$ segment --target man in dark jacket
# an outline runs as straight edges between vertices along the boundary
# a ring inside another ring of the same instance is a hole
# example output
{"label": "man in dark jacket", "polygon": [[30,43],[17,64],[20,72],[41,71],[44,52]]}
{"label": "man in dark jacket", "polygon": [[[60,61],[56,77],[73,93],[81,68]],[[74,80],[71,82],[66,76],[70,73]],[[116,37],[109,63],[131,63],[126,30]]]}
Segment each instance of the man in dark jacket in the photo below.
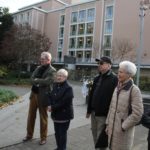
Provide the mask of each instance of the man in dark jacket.
{"label": "man in dark jacket", "polygon": [[[117,84],[118,80],[116,75],[112,72],[111,67],[111,60],[110,58],[105,56],[106,57],[101,57],[100,59],[96,59],[96,60],[98,63],[98,67],[99,75],[98,75],[94,78],[93,85],[91,91],[89,95],[88,105],[87,109],[87,113],[86,117],[89,118],[91,115],[91,125],[93,137],[95,145],[98,139],[98,138],[102,131],[105,126],[105,123],[109,107],[113,92]],[[99,150],[105,150],[108,148],[106,147],[102,148]]]}
{"label": "man in dark jacket", "polygon": [[47,106],[48,100],[48,92],[52,91],[51,90],[51,88],[54,78],[54,73],[56,70],[51,65],[51,54],[48,52],[43,52],[41,53],[41,57],[40,59],[41,65],[36,68],[31,77],[32,88],[31,91],[30,100],[28,117],[27,124],[27,134],[25,138],[22,140],[25,142],[31,140],[33,136],[35,122],[37,109],[39,109],[40,121],[40,136],[41,140],[39,144],[42,145],[46,143],[47,134],[48,122]]}

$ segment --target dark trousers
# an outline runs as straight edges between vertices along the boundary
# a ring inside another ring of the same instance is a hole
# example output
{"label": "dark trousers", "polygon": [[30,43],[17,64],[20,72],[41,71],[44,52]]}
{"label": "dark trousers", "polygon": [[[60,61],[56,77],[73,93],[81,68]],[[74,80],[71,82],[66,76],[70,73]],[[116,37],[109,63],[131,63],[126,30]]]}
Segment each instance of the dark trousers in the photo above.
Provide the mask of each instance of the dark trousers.
{"label": "dark trousers", "polygon": [[69,127],[70,123],[70,121],[63,123],[54,122],[55,137],[57,146],[57,150],[66,150],[67,140],[67,131]]}
{"label": "dark trousers", "polygon": [[148,150],[150,150],[150,129],[149,129],[147,141],[148,141]]}

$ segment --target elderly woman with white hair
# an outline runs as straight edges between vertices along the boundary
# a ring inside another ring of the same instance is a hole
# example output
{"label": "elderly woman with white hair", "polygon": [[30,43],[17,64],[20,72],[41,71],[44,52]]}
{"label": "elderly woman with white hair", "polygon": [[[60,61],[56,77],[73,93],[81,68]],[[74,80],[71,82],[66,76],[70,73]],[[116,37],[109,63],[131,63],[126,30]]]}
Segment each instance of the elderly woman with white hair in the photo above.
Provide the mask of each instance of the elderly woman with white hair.
{"label": "elderly woman with white hair", "polygon": [[136,69],[137,71],[135,64],[129,61],[124,61],[119,64],[118,79],[118,85],[114,91],[110,106],[108,115],[106,121],[106,126],[107,124],[106,131],[107,135],[108,133],[108,138],[109,146],[110,150],[131,150],[132,148],[134,138],[134,134],[135,126],[140,120],[142,116],[143,112],[143,106],[141,93],[139,89],[133,82],[132,78],[136,73]]}
{"label": "elderly woman with white hair", "polygon": [[73,111],[73,90],[71,86],[69,85],[67,81],[68,73],[65,69],[61,69],[57,71],[56,76],[56,80],[53,86],[53,89],[50,95],[50,99],[48,109],[51,113],[51,117],[54,123],[55,136],[57,147],[55,150],[66,150],[67,140],[67,131],[69,127],[70,123],[70,120],[73,119],[74,116]]}

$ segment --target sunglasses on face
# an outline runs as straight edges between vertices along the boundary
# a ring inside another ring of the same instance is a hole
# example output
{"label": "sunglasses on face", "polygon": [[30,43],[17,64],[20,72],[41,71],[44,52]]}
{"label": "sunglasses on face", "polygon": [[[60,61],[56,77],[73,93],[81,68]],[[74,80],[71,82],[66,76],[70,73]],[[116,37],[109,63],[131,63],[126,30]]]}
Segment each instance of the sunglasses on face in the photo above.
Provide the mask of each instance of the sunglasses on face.
{"label": "sunglasses on face", "polygon": [[102,61],[97,64],[102,65],[105,63],[105,62]]}

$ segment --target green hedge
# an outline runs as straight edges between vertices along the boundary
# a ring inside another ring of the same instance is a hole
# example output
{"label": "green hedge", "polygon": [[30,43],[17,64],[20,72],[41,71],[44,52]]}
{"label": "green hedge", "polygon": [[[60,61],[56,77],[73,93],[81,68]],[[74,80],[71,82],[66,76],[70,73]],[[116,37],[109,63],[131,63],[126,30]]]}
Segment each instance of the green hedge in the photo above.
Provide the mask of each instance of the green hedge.
{"label": "green hedge", "polygon": [[8,90],[0,89],[0,104],[7,103],[8,103],[15,100],[15,99],[19,97],[13,92]]}
{"label": "green hedge", "polygon": [[140,89],[143,91],[149,91],[150,93],[150,77],[146,76],[141,76],[140,79],[140,84],[139,82],[140,86]]}

